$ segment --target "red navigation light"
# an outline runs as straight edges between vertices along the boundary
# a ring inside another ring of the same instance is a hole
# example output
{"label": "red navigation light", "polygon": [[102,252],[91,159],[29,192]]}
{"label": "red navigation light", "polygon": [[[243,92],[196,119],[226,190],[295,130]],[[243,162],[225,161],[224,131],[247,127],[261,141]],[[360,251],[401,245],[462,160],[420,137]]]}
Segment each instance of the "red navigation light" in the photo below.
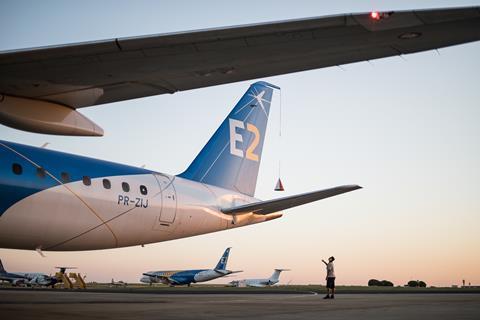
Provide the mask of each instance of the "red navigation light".
{"label": "red navigation light", "polygon": [[380,20],[381,18],[381,16],[379,12],[373,11],[370,15],[372,19],[376,20]]}

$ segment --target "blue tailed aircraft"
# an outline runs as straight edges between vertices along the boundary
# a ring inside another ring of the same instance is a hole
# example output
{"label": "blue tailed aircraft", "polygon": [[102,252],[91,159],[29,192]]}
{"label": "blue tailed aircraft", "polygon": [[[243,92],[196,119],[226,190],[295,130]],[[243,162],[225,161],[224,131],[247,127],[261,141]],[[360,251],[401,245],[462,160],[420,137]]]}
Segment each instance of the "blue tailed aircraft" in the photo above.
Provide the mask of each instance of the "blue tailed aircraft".
{"label": "blue tailed aircraft", "polygon": [[14,286],[50,286],[54,287],[54,286],[58,281],[56,277],[52,277],[48,275],[42,273],[30,272],[7,272],[4,267],[2,262],[0,259],[0,280],[10,282]]}
{"label": "blue tailed aircraft", "polygon": [[123,247],[170,240],[234,228],[271,220],[282,216],[280,211],[285,209],[359,189],[358,185],[347,185],[263,202],[254,196],[273,91],[277,86],[264,82],[255,82],[246,92],[188,168],[182,173],[175,176],[153,171],[0,140],[0,247],[37,250],[86,250]]}
{"label": "blue tailed aircraft", "polygon": [[[263,77],[400,55],[445,47],[480,40],[480,12],[478,7],[395,11],[337,15],[214,29],[128,38],[0,52],[0,123],[17,129],[50,134],[103,136],[103,129],[80,113],[77,109],[113,102]],[[87,250],[123,247],[188,237],[267,221],[281,217],[282,210],[358,189],[358,185],[347,185],[263,202],[254,197],[258,173],[274,85],[256,81],[247,91],[185,172],[174,175],[0,140],[0,248],[39,250]]]}
{"label": "blue tailed aircraft", "polygon": [[197,269],[191,270],[169,271],[151,271],[143,273],[143,277],[139,281],[150,284],[155,283],[163,283],[171,286],[182,285],[186,285],[190,286],[191,283],[204,282],[223,277],[235,273],[242,272],[240,271],[231,271],[226,269],[230,251],[231,248],[227,248],[218,262],[214,269]]}

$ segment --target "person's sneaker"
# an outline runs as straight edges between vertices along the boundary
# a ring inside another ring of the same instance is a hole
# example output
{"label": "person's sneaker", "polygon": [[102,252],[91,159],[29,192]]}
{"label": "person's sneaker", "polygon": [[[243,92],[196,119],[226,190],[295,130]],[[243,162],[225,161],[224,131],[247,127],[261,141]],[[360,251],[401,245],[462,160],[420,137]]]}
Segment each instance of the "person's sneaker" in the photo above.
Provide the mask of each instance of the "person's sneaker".
{"label": "person's sneaker", "polygon": [[328,294],[322,299],[330,299],[330,296]]}
{"label": "person's sneaker", "polygon": [[331,294],[330,299],[334,299],[334,295],[332,295]]}

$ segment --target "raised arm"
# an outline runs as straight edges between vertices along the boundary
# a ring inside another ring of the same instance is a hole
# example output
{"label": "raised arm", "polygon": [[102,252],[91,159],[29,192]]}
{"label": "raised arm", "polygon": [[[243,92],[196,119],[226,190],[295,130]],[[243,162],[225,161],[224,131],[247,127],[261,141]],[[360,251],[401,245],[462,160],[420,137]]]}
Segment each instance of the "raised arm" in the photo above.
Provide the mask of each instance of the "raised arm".
{"label": "raised arm", "polygon": [[328,265],[328,263],[322,259],[322,262],[326,265]]}

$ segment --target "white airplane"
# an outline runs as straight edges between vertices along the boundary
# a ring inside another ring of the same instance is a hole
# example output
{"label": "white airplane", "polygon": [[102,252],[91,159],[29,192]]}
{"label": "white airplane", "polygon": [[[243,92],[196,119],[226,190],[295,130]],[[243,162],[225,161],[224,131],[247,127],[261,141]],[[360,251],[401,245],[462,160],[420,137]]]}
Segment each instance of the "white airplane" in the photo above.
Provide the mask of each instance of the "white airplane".
{"label": "white airplane", "polygon": [[[181,33],[101,41],[33,49],[0,52],[0,123],[19,129],[35,132],[69,135],[102,135],[104,130],[76,110],[83,107],[255,78],[429,50],[479,40],[480,12],[478,7],[341,15]],[[134,167],[4,141],[0,141],[0,248],[50,250],[89,250],[130,246],[176,239],[243,226],[279,218],[282,210],[358,189],[357,185],[343,186],[264,202],[254,197],[257,177],[273,89],[278,88],[265,82],[257,82],[251,86],[187,170],[176,176]]]}
{"label": "white airplane", "polygon": [[160,283],[167,284],[171,286],[182,285],[186,285],[190,286],[193,283],[204,282],[212,280],[232,274],[237,273],[242,271],[231,271],[226,269],[230,251],[231,248],[227,248],[220,259],[215,268],[211,269],[175,270],[177,271],[151,271],[144,273],[140,281],[147,284]]}
{"label": "white airplane", "polygon": [[239,287],[265,287],[274,285],[279,282],[279,277],[281,272],[284,271],[289,271],[289,269],[275,269],[273,274],[268,278],[260,279],[247,279],[231,281],[229,284],[230,286]]}
{"label": "white airplane", "polygon": [[114,281],[114,279],[112,278],[110,283],[110,287],[119,287],[121,286],[126,287],[128,284],[125,282],[121,280],[119,281]]}

